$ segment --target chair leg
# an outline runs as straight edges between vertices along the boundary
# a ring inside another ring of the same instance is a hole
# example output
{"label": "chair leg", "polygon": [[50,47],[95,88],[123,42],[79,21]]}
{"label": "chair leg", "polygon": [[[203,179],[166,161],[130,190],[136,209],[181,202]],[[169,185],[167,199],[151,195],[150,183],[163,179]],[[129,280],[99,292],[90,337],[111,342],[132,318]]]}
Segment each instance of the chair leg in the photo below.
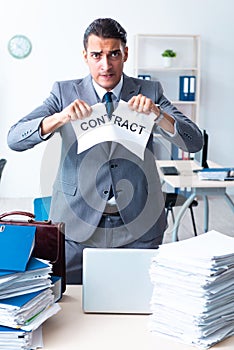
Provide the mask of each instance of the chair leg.
{"label": "chair leg", "polygon": [[173,223],[175,223],[175,218],[173,208],[171,208],[171,212]]}
{"label": "chair leg", "polygon": [[171,217],[172,215],[173,224],[175,221],[175,219],[173,209],[172,207],[168,207],[166,210],[166,218],[168,218],[169,210],[171,213]]}
{"label": "chair leg", "polygon": [[165,208],[166,216],[166,220],[168,218],[169,210],[168,208]]}
{"label": "chair leg", "polygon": [[194,235],[197,236],[197,232],[196,227],[194,214],[193,209],[190,205],[190,210],[192,221],[194,231]]}

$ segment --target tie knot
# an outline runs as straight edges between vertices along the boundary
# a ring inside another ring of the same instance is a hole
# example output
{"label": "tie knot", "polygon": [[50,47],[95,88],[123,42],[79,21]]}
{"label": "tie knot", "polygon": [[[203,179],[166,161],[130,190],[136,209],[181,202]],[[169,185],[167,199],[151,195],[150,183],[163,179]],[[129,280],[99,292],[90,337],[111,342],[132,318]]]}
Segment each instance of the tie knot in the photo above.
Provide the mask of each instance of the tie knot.
{"label": "tie knot", "polygon": [[105,102],[112,102],[112,97],[113,93],[111,92],[107,92],[106,94],[105,92],[104,98]]}

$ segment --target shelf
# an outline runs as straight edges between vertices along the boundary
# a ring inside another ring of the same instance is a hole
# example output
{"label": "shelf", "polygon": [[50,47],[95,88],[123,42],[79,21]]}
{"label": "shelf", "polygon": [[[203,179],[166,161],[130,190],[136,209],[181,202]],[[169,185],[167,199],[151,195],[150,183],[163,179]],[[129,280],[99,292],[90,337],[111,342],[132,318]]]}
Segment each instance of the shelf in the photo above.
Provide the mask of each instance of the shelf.
{"label": "shelf", "polygon": [[[191,34],[137,34],[135,38],[135,52],[134,73],[137,78],[140,75],[149,75],[152,80],[159,80],[164,91],[164,95],[183,113],[189,117],[198,124],[199,118],[200,92],[200,36]],[[180,92],[180,76],[184,75],[188,75],[195,76],[196,82],[195,101],[189,101],[179,100]],[[176,52],[176,56],[173,60],[172,66],[166,68],[164,65],[162,53],[166,49],[171,49]]]}
{"label": "shelf", "polygon": [[199,36],[200,35],[192,34],[154,34],[150,33],[152,34],[137,34],[138,37],[147,38],[147,37],[152,38],[156,38],[154,37],[160,38],[164,38],[162,39],[169,38],[173,38],[177,39],[186,38],[195,38]]}
{"label": "shelf", "polygon": [[198,71],[198,68],[194,67],[165,67],[161,66],[155,67],[151,66],[153,67],[135,67],[135,70],[142,71],[148,71],[146,72],[153,71],[165,71],[163,72],[169,71],[167,72],[174,71]]}
{"label": "shelf", "polygon": [[171,100],[171,103],[174,104],[178,104],[183,105],[181,104],[186,105],[192,105],[190,104],[194,105],[197,105],[197,101],[190,101],[176,100]]}

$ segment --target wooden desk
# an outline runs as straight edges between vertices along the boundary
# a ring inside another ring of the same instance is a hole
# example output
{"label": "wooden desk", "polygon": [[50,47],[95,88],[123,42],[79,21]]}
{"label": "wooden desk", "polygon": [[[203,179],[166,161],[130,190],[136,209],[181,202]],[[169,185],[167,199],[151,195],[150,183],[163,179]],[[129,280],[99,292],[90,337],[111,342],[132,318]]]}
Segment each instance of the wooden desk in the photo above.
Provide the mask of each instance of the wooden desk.
{"label": "wooden desk", "polygon": [[[65,294],[62,299],[61,304],[62,310],[46,321],[43,325],[44,350],[62,350],[66,349],[71,350],[132,350],[194,350],[197,348],[166,339],[165,337],[151,333],[148,329],[148,323],[149,316],[145,315],[125,315],[103,314],[84,314],[81,307],[82,303],[82,287],[77,285],[75,286],[69,285]],[[231,337],[211,348],[216,350],[233,350],[234,346],[234,337]]]}
{"label": "wooden desk", "polygon": [[[226,192],[227,187],[234,187],[234,181],[219,181],[203,180],[199,180],[197,173],[194,173],[193,170],[200,168],[194,161],[190,160],[161,160],[156,162],[162,181],[170,185],[175,189],[179,189],[183,188],[190,189],[191,193],[187,200],[181,208],[176,217],[173,229],[172,237],[172,241],[178,241],[178,228],[181,220],[186,210],[192,202],[197,195],[202,196],[204,201],[204,232],[208,232],[209,213],[208,196],[224,196],[224,197],[234,213],[234,204],[230,197]],[[160,170],[161,166],[175,166],[178,170],[180,174],[174,176],[170,175],[164,176]],[[219,165],[213,162],[209,161],[209,167],[220,167]]]}

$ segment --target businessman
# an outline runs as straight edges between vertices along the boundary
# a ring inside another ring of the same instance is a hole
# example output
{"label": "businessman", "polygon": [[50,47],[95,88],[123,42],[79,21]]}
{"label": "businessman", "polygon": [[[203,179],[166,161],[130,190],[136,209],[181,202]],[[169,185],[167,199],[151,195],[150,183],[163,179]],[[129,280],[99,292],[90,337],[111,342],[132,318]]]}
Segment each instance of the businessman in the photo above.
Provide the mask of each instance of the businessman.
{"label": "businessman", "polygon": [[162,241],[164,232],[167,226],[165,215],[163,195],[153,153],[153,135],[149,137],[143,160],[117,142],[101,142],[77,155],[78,144],[71,121],[88,118],[92,112],[92,106],[106,98],[106,92],[112,92],[110,101],[114,103],[122,100],[128,103],[129,110],[144,114],[146,119],[151,112],[155,115],[153,131],[160,133],[164,138],[185,151],[196,152],[201,149],[203,141],[201,131],[191,120],[176,109],[164,95],[160,82],[142,80],[128,76],[123,73],[124,65],[128,58],[127,35],[123,27],[113,19],[101,18],[93,21],[85,31],[83,41],[84,47],[83,56],[91,74],[83,78],[67,81],[55,82],[50,95],[41,106],[34,110],[11,127],[8,136],[8,143],[10,148],[17,151],[23,151],[49,139],[57,132],[61,135],[62,145],[60,162],[53,188],[50,217],[53,222],[65,221],[67,282],[82,284],[82,254],[84,247],[156,248]]}

